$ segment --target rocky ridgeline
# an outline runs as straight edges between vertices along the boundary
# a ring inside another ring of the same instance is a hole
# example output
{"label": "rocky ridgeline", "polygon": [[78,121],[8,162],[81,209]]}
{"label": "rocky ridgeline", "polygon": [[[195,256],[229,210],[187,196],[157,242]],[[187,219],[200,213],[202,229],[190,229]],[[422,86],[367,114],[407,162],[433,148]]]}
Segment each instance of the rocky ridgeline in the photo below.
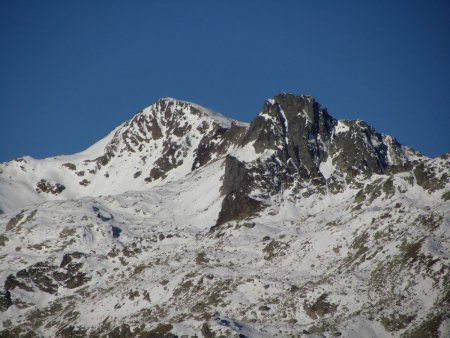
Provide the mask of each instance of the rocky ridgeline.
{"label": "rocky ridgeline", "polygon": [[[252,189],[240,187],[247,191],[260,187],[262,196],[271,195],[291,185],[299,189],[306,185],[314,187],[314,191],[341,192],[347,186],[353,186],[375,174],[387,176],[402,172],[411,172],[415,180],[426,189],[441,189],[448,179],[448,173],[435,173],[429,159],[400,144],[392,137],[379,133],[362,121],[339,121],[329,115],[326,109],[309,96],[282,93],[265,102],[261,111],[249,125],[225,118],[198,105],[169,98],[161,99],[137,114],[106,137],[103,145],[96,150],[71,157],[54,158],[53,163],[42,166],[31,158],[22,158],[1,165],[0,184],[9,187],[8,195],[18,202],[10,207],[0,200],[0,210],[6,211],[40,201],[68,196],[91,196],[113,194],[133,190],[140,190],[163,184],[168,180],[180,179],[191,172],[216,160],[227,157],[227,175],[233,175],[236,160],[246,163],[244,167],[254,173],[258,172],[258,182],[245,181]],[[264,198],[253,198],[247,198],[248,206],[243,209],[257,211],[262,208]],[[239,150],[249,146],[256,155],[249,160],[246,155],[238,156]],[[226,177],[225,184],[232,184],[233,177]],[[230,187],[223,187],[224,194],[230,191]],[[220,219],[232,219],[228,216]]]}
{"label": "rocky ridgeline", "polygon": [[[298,96],[282,93],[265,102],[262,111],[251,123],[239,147],[252,144],[256,152],[262,154],[270,150],[270,156],[263,156],[250,163],[244,158],[240,161],[231,155],[226,158],[226,167],[222,191],[225,196],[222,210],[217,222],[219,224],[235,219],[241,219],[258,212],[264,208],[266,197],[287,189],[299,191],[306,186],[312,188],[303,192],[305,197],[312,193],[336,193],[344,191],[346,187],[359,188],[364,187],[364,181],[374,175],[383,175],[387,179],[397,173],[410,173],[409,177],[427,190],[443,189],[450,177],[447,171],[435,172],[427,159],[411,149],[400,144],[392,137],[378,133],[363,121],[338,121],[328,114],[327,110],[309,96]],[[260,189],[259,198],[250,196],[255,189]],[[329,168],[322,168],[326,162]]]}
{"label": "rocky ridgeline", "polygon": [[335,120],[313,97],[282,93],[265,102],[261,111],[249,125],[231,120],[195,104],[167,98],[159,100],[116,129],[103,140],[83,153],[38,161],[27,157],[0,165],[0,208],[7,210],[0,218],[0,336],[121,337],[268,337],[311,336],[449,337],[450,333],[450,247],[450,197],[449,154],[430,159],[399,143],[392,137],[379,133],[362,121]]}
{"label": "rocky ridgeline", "polygon": [[[98,168],[107,166],[113,158],[120,157],[125,153],[139,153],[143,165],[149,164],[151,168],[148,172],[140,171],[134,173],[133,178],[144,175],[144,181],[149,182],[166,179],[168,173],[184,164],[188,157],[191,162],[188,169],[194,170],[206,164],[215,156],[221,156],[238,144],[246,129],[244,125],[234,122],[229,125],[225,126],[206,113],[201,107],[185,102],[172,99],[161,99],[145,110],[135,115],[130,121],[125,123],[115,134],[111,141],[105,147],[105,154],[95,159]],[[150,150],[157,150],[156,158]],[[190,154],[194,154],[194,159],[191,158]]]}

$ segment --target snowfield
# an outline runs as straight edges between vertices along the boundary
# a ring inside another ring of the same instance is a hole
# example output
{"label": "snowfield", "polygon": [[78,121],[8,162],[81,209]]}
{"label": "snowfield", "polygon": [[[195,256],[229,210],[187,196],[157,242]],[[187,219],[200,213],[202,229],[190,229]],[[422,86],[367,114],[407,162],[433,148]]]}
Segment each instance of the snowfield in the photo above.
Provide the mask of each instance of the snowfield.
{"label": "snowfield", "polygon": [[[0,254],[0,336],[90,337],[220,337],[450,337],[450,201],[449,156],[430,159],[394,143],[395,139],[374,134],[377,140],[354,145],[365,157],[367,164],[349,163],[343,153],[348,145],[341,139],[356,140],[361,126],[339,121],[321,125],[320,137],[312,135],[304,140],[318,155],[309,162],[305,157],[291,155],[296,146],[296,119],[302,118],[301,126],[312,124],[312,97],[281,94],[266,102],[259,120],[248,125],[236,122],[191,103],[164,98],[117,128],[104,139],[82,153],[41,160],[26,157],[0,165]],[[370,168],[369,154],[379,158]],[[294,99],[295,109],[287,103]],[[281,116],[274,110],[278,103]]]}

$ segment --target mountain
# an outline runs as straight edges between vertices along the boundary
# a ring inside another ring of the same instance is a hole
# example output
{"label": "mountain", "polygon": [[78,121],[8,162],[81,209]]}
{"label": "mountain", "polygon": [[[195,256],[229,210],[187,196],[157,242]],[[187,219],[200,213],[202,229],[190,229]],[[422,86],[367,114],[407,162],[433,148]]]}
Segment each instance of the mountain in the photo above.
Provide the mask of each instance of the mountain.
{"label": "mountain", "polygon": [[392,137],[379,133],[363,121],[336,120],[313,97],[281,93],[263,103],[262,110],[250,124],[234,121],[199,105],[170,98],[161,99],[137,114],[84,152],[41,160],[24,157],[0,165],[0,277],[3,286],[0,293],[0,336],[117,337],[285,337],[301,335],[307,337],[450,337],[450,153],[431,159],[399,143]]}
{"label": "mountain", "polygon": [[103,139],[85,151],[71,156],[61,156],[43,160],[36,160],[29,157],[20,158],[2,165],[0,179],[1,192],[0,209],[6,212],[14,210],[28,204],[52,200],[116,194],[132,190],[144,190],[169,180],[177,180],[209,161],[219,156],[237,144],[237,139],[245,132],[246,124],[231,120],[195,104],[167,98],[158,101],[115,129]]}

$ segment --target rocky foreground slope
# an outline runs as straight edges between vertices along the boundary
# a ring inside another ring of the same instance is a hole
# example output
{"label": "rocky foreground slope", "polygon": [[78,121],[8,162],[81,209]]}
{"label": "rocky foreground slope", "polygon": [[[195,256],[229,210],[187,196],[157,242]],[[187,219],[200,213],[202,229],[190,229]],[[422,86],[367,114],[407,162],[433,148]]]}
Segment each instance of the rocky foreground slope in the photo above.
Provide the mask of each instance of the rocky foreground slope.
{"label": "rocky foreground slope", "polygon": [[379,133],[362,121],[335,120],[314,98],[282,93],[266,101],[261,111],[249,125],[231,120],[195,104],[171,99],[161,99],[117,128],[102,140],[82,153],[41,160],[24,157],[0,165],[0,280],[0,336],[218,337],[334,337],[450,337],[450,155],[430,159],[400,144],[393,138]]}

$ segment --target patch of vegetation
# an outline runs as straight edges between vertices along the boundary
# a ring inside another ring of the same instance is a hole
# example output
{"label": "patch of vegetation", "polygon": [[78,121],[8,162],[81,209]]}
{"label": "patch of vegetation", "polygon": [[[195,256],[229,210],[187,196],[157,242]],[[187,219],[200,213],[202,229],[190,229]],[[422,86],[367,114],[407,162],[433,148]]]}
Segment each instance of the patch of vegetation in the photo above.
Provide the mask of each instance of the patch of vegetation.
{"label": "patch of vegetation", "polygon": [[206,256],[206,254],[205,252],[201,252],[199,253],[198,253],[195,259],[196,264],[200,265],[203,264],[208,263],[209,261]]}
{"label": "patch of vegetation", "polygon": [[[209,323],[204,322],[201,328],[201,333],[204,338],[214,338],[218,337],[216,335],[211,329],[208,324]],[[218,338],[220,338],[219,336]]]}
{"label": "patch of vegetation", "polygon": [[443,320],[449,317],[450,315],[444,316],[443,312],[438,314],[430,315],[418,326],[407,332],[400,337],[404,338],[408,338],[439,337],[439,328]]}
{"label": "patch of vegetation", "polygon": [[117,257],[120,253],[120,252],[117,248],[113,247],[115,248],[112,248],[110,252],[109,251],[107,255],[112,258]]}
{"label": "patch of vegetation", "polygon": [[57,336],[63,338],[79,338],[86,337],[86,335],[87,329],[86,329],[82,327],[75,327],[71,325],[63,327],[60,331],[57,332]]}
{"label": "patch of vegetation", "polygon": [[399,248],[399,249],[402,254],[402,259],[403,263],[409,262],[413,263],[413,262],[417,261],[421,247],[422,243],[423,243],[424,239],[422,239],[418,241],[413,243],[408,243],[404,240],[401,244]]}
{"label": "patch of vegetation", "polygon": [[236,224],[234,228],[235,229],[240,229],[242,227],[253,228],[255,227],[255,223],[253,222],[247,222],[239,223],[241,222],[236,222]]}
{"label": "patch of vegetation", "polygon": [[382,179],[377,179],[377,180],[373,182],[373,183],[366,186],[364,190],[366,196],[369,196],[369,201],[370,203],[374,201],[377,198],[382,195],[382,187],[381,185]]}
{"label": "patch of vegetation", "polygon": [[35,218],[36,212],[37,214],[37,209],[34,210],[29,214],[25,220],[25,223],[28,223],[34,220]]}
{"label": "patch of vegetation", "polygon": [[402,267],[403,265],[400,256],[396,256],[391,259],[386,260],[377,264],[377,265],[372,271],[370,275],[370,280],[369,284],[371,289],[375,292],[381,297],[388,297],[391,303],[396,296],[391,292],[392,290],[390,289],[392,285],[396,280],[396,276],[399,276],[402,272]]}
{"label": "patch of vegetation", "polygon": [[76,230],[75,228],[65,227],[59,234],[59,238],[63,239],[67,239],[65,238],[73,236],[76,234]]}
{"label": "patch of vegetation", "polygon": [[273,240],[266,245],[263,249],[263,251],[266,255],[265,254],[264,259],[269,260],[277,256],[281,256],[285,255],[284,250],[286,250],[289,246],[289,244],[283,242],[277,241],[273,239]]}
{"label": "patch of vegetation", "polygon": [[192,307],[192,310],[193,312],[202,313],[206,311],[207,305],[202,301],[201,301],[197,303]]}
{"label": "patch of vegetation", "polygon": [[381,231],[376,231],[374,235],[374,239],[377,240],[382,239],[380,238],[384,237],[385,234]]}
{"label": "patch of vegetation", "polygon": [[386,196],[387,197],[388,197],[392,196],[395,192],[393,181],[393,178],[391,177],[385,181],[382,186],[382,189]]}
{"label": "patch of vegetation", "polygon": [[380,320],[381,323],[388,332],[398,331],[403,329],[407,327],[411,321],[415,319],[415,315],[396,314],[392,314],[388,317],[381,317]]}
{"label": "patch of vegetation", "polygon": [[330,227],[328,228],[334,227],[340,225],[339,221],[337,220],[333,220],[335,221],[328,222],[326,225],[326,227]]}
{"label": "patch of vegetation", "polygon": [[46,247],[46,242],[42,242],[44,243],[41,243],[30,245],[27,247],[29,250],[41,250]]}
{"label": "patch of vegetation", "polygon": [[62,310],[63,310],[63,306],[59,303],[55,302],[50,305],[49,306],[42,309],[37,309],[33,311],[32,311],[28,314],[27,319],[30,323],[33,329],[36,329],[42,326],[45,320],[50,318],[50,317],[59,315]]}
{"label": "patch of vegetation", "polygon": [[448,191],[442,195],[442,199],[445,201],[446,201],[450,200],[450,191]]}
{"label": "patch of vegetation", "polygon": [[2,234],[0,236],[0,247],[5,246],[7,241],[9,241],[8,237],[6,235]]}
{"label": "patch of vegetation", "polygon": [[21,212],[11,219],[9,221],[6,226],[6,231],[10,231],[16,227],[19,222],[23,219],[24,215],[24,210],[21,211]]}
{"label": "patch of vegetation", "polygon": [[107,334],[107,337],[112,338],[119,338],[132,337],[133,335],[129,325],[127,324],[122,324],[121,326],[117,327]]}
{"label": "patch of vegetation", "polygon": [[174,290],[173,294],[175,297],[183,293],[187,293],[193,285],[192,281],[188,280],[188,281],[183,282],[178,288]]}
{"label": "patch of vegetation", "polygon": [[355,250],[358,250],[366,244],[368,240],[369,236],[367,232],[364,232],[360,235],[355,237],[350,247]]}
{"label": "patch of vegetation", "polygon": [[[382,184],[382,179],[375,180],[372,184],[368,184],[355,195],[354,202],[356,204],[360,204],[365,201],[368,203],[372,202],[377,198],[382,195],[382,191],[388,196],[393,195],[394,191],[393,182],[391,178],[386,181]],[[358,211],[361,207],[359,205]]]}
{"label": "patch of vegetation", "polygon": [[145,269],[152,267],[148,265],[138,265],[140,266],[136,266],[133,271],[133,275],[137,275],[142,273]]}
{"label": "patch of vegetation", "polygon": [[173,327],[171,324],[159,324],[156,328],[142,335],[144,337],[175,337],[174,335],[170,333]]}
{"label": "patch of vegetation", "polygon": [[438,229],[441,224],[442,218],[442,216],[438,215],[430,214],[428,215],[420,215],[416,220],[417,222],[428,230],[431,231]]}
{"label": "patch of vegetation", "polygon": [[[315,324],[308,328],[308,330],[303,330],[303,333],[308,335],[313,334],[317,334],[321,337],[328,337],[323,334],[324,332],[333,331],[336,329],[334,326],[329,323],[323,321],[319,321],[319,322]],[[337,332],[336,331],[333,335],[333,336],[338,337],[341,335]]]}
{"label": "patch of vegetation", "polygon": [[[203,338],[224,338],[227,336],[219,335],[221,336],[217,336],[215,332],[209,327],[208,323],[204,322],[200,331],[202,334]],[[243,335],[239,335],[239,337],[241,336]]]}
{"label": "patch of vegetation", "polygon": [[0,332],[0,337],[5,338],[11,338],[22,337],[31,338],[38,337],[34,332],[30,331],[25,331],[20,327],[16,327],[12,329],[8,329],[1,331]]}
{"label": "patch of vegetation", "polygon": [[339,305],[333,304],[331,303],[326,301],[328,295],[329,294],[325,293],[320,296],[317,299],[313,304],[309,304],[306,300],[304,301],[303,308],[308,316],[313,319],[317,319],[319,317],[317,316],[322,317],[327,314],[334,313]]}
{"label": "patch of vegetation", "polygon": [[361,257],[362,261],[364,261],[366,252],[369,250],[366,244],[369,238],[369,236],[367,232],[363,232],[363,233],[355,237],[351,245],[350,244],[350,248],[356,251],[354,254],[350,254],[345,258],[346,263],[351,263]]}
{"label": "patch of vegetation", "polygon": [[354,202],[358,204],[362,203],[366,198],[365,194],[363,189],[361,189],[361,191],[360,189],[356,195],[355,194]]}

